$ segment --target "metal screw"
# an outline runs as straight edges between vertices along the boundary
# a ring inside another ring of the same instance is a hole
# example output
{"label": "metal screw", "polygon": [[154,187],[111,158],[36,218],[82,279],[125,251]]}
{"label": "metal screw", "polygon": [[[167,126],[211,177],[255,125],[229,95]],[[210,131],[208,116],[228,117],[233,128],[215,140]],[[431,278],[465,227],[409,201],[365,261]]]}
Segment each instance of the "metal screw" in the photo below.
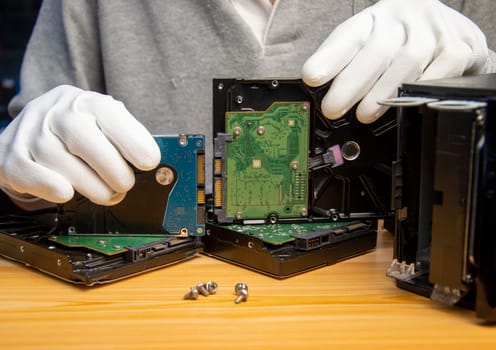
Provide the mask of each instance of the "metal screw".
{"label": "metal screw", "polygon": [[211,294],[215,294],[218,290],[218,284],[216,282],[212,281],[208,281],[206,285],[206,287],[209,293]]}
{"label": "metal screw", "polygon": [[242,131],[241,127],[237,126],[233,128],[233,135],[236,136],[240,136],[242,132]]}
{"label": "metal screw", "polygon": [[301,208],[300,210],[300,214],[302,217],[306,217],[308,215],[308,211],[307,208]]}
{"label": "metal screw", "polygon": [[200,282],[200,283],[197,284],[196,287],[200,294],[202,294],[204,296],[208,296],[210,293],[208,289],[207,288],[206,284]]}
{"label": "metal screw", "polygon": [[198,298],[199,294],[199,292],[197,288],[195,287],[191,287],[190,291],[184,295],[184,299],[191,300],[196,300]]}
{"label": "metal screw", "polygon": [[180,145],[182,146],[186,146],[188,143],[188,136],[184,134],[180,134],[178,140]]}
{"label": "metal screw", "polygon": [[236,300],[235,298],[235,303],[238,304],[241,302],[246,301],[247,301],[248,297],[248,286],[244,283],[237,283],[235,286],[235,293],[237,296]]}

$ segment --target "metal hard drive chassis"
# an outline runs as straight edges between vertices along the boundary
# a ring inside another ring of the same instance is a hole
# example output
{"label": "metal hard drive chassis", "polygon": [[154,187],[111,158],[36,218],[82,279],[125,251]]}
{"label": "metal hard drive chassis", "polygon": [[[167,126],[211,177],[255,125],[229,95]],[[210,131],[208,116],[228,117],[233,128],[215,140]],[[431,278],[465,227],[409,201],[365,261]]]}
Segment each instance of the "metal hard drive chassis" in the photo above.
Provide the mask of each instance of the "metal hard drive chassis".
{"label": "metal hard drive chassis", "polygon": [[[213,123],[214,147],[213,196],[206,225],[207,233],[203,240],[205,244],[204,253],[222,260],[255,270],[277,278],[284,278],[371,251],[376,247],[377,219],[391,220],[394,213],[391,209],[391,166],[395,152],[395,113],[389,113],[375,123],[367,125],[358,122],[353,109],[340,120],[332,121],[321,114],[320,103],[329,86],[311,89],[300,80],[261,80],[215,79],[213,83]],[[303,174],[299,173],[304,163]],[[278,174],[268,178],[267,174]]]}
{"label": "metal hard drive chassis", "polygon": [[496,239],[494,234],[496,206],[496,161],[496,74],[482,75],[405,84],[402,88],[400,97],[386,102],[397,109],[398,121],[398,147],[393,169],[394,206],[396,214],[395,244],[394,259],[386,274],[396,279],[398,287],[420,294],[447,305],[457,305],[475,309],[477,317],[492,322],[496,321]]}
{"label": "metal hard drive chassis", "polygon": [[24,211],[13,204],[5,194],[1,191],[2,214],[0,218],[0,255],[19,262],[69,282],[88,286],[110,282],[189,259],[197,255],[203,246],[200,238],[205,231],[204,135],[163,135],[154,137],[162,153],[160,164],[152,171],[135,171],[135,184],[121,203],[111,206],[96,205],[77,193],[73,199],[67,203],[35,211]]}

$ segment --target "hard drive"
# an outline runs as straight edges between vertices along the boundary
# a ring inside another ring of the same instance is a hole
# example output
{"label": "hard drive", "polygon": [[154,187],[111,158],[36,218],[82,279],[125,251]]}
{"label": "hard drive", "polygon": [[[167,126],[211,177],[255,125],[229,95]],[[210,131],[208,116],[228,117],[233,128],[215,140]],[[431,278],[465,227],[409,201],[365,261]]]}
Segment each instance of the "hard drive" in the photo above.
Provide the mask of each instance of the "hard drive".
{"label": "hard drive", "polygon": [[287,278],[315,269],[334,264],[343,260],[372,251],[376,247],[377,231],[377,220],[347,221],[277,223],[273,224],[227,224],[222,225],[207,221],[207,234],[204,238],[205,247],[203,252],[208,255],[224,261],[250,269],[278,279]]}
{"label": "hard drive", "polygon": [[88,285],[107,283],[194,257],[203,247],[200,238],[205,232],[205,166],[204,135],[165,135],[154,137],[161,150],[162,157],[159,166],[151,171],[135,171],[136,184],[127,194],[123,201],[113,206],[102,206],[94,204],[78,193],[70,202],[43,210],[31,212],[23,211],[11,204],[6,196],[2,194],[2,214],[0,218],[0,255],[25,264],[46,273],[73,283]]}
{"label": "hard drive", "polygon": [[398,146],[393,179],[396,214],[395,257],[387,274],[395,278],[399,287],[421,294],[448,305],[461,305],[475,309],[478,317],[496,322],[496,238],[494,234],[496,207],[495,195],[496,183],[496,75],[491,74],[406,84],[402,87],[401,97],[385,102],[397,109],[398,123]]}
{"label": "hard drive", "polygon": [[369,251],[375,247],[377,219],[391,217],[391,166],[395,152],[395,115],[388,113],[375,123],[366,125],[357,121],[353,110],[339,120],[331,121],[322,115],[320,103],[328,87],[310,88],[298,79],[270,79],[254,80],[232,79],[213,79],[213,121],[214,149],[213,198],[207,228],[207,234],[204,238],[206,254],[280,278],[287,277]]}
{"label": "hard drive", "polygon": [[391,191],[391,166],[395,152],[395,118],[393,113],[388,113],[373,124],[362,124],[355,118],[354,109],[340,119],[333,121],[323,116],[320,107],[321,100],[328,87],[310,88],[300,80],[259,80],[215,79],[213,83],[214,167],[214,216],[217,223],[266,223],[321,220],[343,220],[386,217],[392,215],[390,203]]}

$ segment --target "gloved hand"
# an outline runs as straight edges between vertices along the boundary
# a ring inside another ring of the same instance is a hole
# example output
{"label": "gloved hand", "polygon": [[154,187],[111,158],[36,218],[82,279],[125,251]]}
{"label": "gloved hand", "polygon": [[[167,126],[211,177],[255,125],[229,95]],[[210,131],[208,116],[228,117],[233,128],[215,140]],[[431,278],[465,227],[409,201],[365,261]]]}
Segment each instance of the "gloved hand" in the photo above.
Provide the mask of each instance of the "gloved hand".
{"label": "gloved hand", "polygon": [[459,76],[465,74],[473,74],[486,73],[489,56],[485,36],[477,26],[466,17],[437,0],[382,0],[352,17],[337,27],[303,66],[302,77],[305,83],[311,86],[319,86],[333,79],[332,85],[322,102],[323,113],[330,119],[338,119],[360,100],[357,110],[357,118],[364,123],[370,123],[378,119],[388,108],[376,104],[378,100],[397,96],[397,89],[404,82]]}
{"label": "gloved hand", "polygon": [[31,101],[0,135],[0,186],[14,199],[21,202],[30,200],[33,196],[55,203],[62,203],[72,199],[75,190],[97,204],[110,205],[120,202],[135,182],[133,171],[126,161],[142,170],[152,169],[158,165],[161,157],[159,147],[143,125],[132,116],[122,103],[109,96],[65,85],[57,87]]}

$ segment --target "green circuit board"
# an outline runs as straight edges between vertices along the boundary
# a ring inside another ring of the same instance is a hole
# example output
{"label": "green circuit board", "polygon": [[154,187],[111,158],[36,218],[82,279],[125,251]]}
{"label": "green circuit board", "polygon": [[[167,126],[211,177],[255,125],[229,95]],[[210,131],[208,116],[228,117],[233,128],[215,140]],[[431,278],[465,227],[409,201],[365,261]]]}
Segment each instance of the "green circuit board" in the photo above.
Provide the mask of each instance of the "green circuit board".
{"label": "green circuit board", "polygon": [[50,240],[69,247],[84,247],[108,255],[112,255],[125,252],[132,247],[138,247],[144,245],[169,239],[173,239],[169,236],[163,235],[121,235],[117,234],[113,235],[109,234],[102,235],[92,234],[74,234],[70,235],[60,235],[51,237]]}
{"label": "green circuit board", "polygon": [[235,224],[223,226],[225,228],[250,236],[255,237],[263,241],[263,242],[275,245],[282,245],[282,244],[294,241],[297,237],[304,237],[309,234],[317,232],[335,230],[340,227],[344,227],[347,225],[342,222],[325,222],[321,223],[287,223],[258,225],[247,225]]}
{"label": "green circuit board", "polygon": [[250,111],[226,112],[226,133],[234,136],[232,142],[226,143],[226,190],[225,203],[226,216],[239,220],[256,219],[264,219],[272,215],[282,218],[286,218],[307,216],[308,190],[308,154],[309,144],[310,102],[275,102],[266,111]]}

